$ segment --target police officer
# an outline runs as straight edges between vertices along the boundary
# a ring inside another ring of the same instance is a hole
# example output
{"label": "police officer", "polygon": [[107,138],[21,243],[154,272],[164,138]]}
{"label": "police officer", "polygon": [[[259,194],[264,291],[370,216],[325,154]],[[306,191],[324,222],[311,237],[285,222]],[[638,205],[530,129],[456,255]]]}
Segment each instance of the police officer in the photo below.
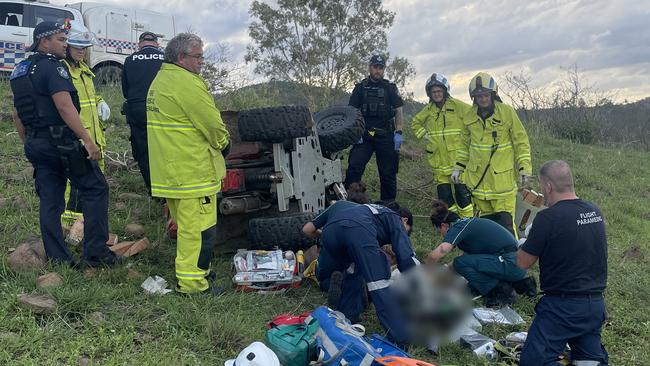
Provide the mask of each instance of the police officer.
{"label": "police officer", "polygon": [[471,107],[467,104],[451,96],[449,79],[440,73],[433,73],[425,85],[425,91],[430,101],[412,120],[411,125],[415,135],[418,139],[425,138],[426,142],[427,159],[433,171],[438,197],[448,205],[451,211],[455,212],[462,217],[473,217],[473,207],[471,203],[471,194],[465,184],[459,183],[454,184],[450,179],[456,162],[456,153],[460,146],[460,138],[464,116]]}
{"label": "police officer", "polygon": [[472,193],[472,199],[476,210],[480,211],[481,217],[492,219],[502,225],[517,237],[514,221],[517,189],[517,181],[524,187],[531,176],[532,168],[530,146],[528,136],[515,110],[502,102],[498,94],[498,86],[493,77],[481,71],[470,80],[469,92],[474,104],[463,119],[460,148],[457,152],[457,160],[455,169],[451,176],[454,183],[462,183],[462,178]]}
{"label": "police officer", "polygon": [[402,141],[402,110],[403,102],[396,85],[383,78],[385,69],[385,59],[379,55],[373,55],[369,63],[369,76],[356,85],[349,100],[349,105],[360,109],[365,119],[366,130],[360,142],[354,145],[350,152],[348,168],[346,173],[345,186],[349,187],[352,183],[361,181],[365,168],[373,153],[375,153],[380,180],[381,190],[380,196],[382,201],[386,202],[395,201],[397,190],[397,176],[399,161],[399,151]]}
{"label": "police officer", "polygon": [[576,196],[572,174],[568,164],[560,160],[552,160],[544,164],[539,172],[539,182],[547,208],[536,215],[529,235],[516,254],[519,268],[528,269],[539,259],[540,286],[544,294],[535,307],[536,315],[530,327],[521,355],[520,366],[560,365],[558,357],[569,343],[573,365],[608,365],[608,355],[601,341],[601,331],[606,312],[603,294],[607,283],[607,242],[604,218],[597,206]]}
{"label": "police officer", "polygon": [[381,325],[388,333],[388,338],[401,346],[408,345],[408,340],[404,316],[396,300],[390,290],[391,271],[387,256],[381,249],[382,245],[391,244],[396,257],[397,265],[400,271],[407,271],[416,265],[414,254],[408,235],[412,231],[413,219],[410,211],[393,203],[394,210],[375,204],[356,205],[334,212],[328,216],[321,233],[322,250],[335,260],[334,266],[337,271],[344,272],[338,309],[349,319],[356,321],[364,308],[363,299],[363,285],[365,281]]}
{"label": "police officer", "polygon": [[16,66],[10,77],[11,86],[14,97],[14,121],[23,142],[26,156],[34,167],[35,187],[40,200],[39,218],[42,238],[47,256],[53,261],[75,265],[74,259],[64,242],[60,219],[64,209],[64,194],[67,178],[80,193],[85,220],[82,264],[90,266],[109,265],[117,263],[119,259],[106,245],[108,238],[108,185],[97,163],[101,151],[83,126],[79,116],[80,103],[67,69],[59,60],[66,56],[67,30],[60,24],[48,21],[37,24],[33,34],[33,43],[29,50],[36,52]]}
{"label": "police officer", "polygon": [[123,95],[126,100],[123,110],[131,131],[130,141],[132,148],[132,154],[138,165],[147,190],[151,193],[150,172],[147,145],[146,112],[146,98],[148,89],[160,68],[164,59],[164,53],[159,49],[158,36],[151,32],[143,32],[139,37],[139,50],[126,58],[123,68],[121,81]]}

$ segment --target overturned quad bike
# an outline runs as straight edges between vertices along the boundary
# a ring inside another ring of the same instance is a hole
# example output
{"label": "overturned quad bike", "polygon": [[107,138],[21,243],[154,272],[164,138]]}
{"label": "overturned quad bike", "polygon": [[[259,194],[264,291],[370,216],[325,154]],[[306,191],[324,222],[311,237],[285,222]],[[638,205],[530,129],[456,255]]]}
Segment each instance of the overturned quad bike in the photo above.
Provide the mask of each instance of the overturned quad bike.
{"label": "overturned quad bike", "polygon": [[[232,253],[242,248],[263,249],[300,250],[313,245],[314,241],[301,233],[302,226],[326,208],[331,201],[346,198],[341,162],[342,151],[360,139],[365,129],[365,124],[359,109],[347,106],[335,106],[313,114],[305,106],[282,106],[238,111],[225,111],[220,114],[231,136],[231,147],[226,159],[226,176],[222,184],[222,190],[218,194],[218,215],[216,252],[221,253]],[[167,226],[171,238],[175,238],[175,225],[170,221]]]}

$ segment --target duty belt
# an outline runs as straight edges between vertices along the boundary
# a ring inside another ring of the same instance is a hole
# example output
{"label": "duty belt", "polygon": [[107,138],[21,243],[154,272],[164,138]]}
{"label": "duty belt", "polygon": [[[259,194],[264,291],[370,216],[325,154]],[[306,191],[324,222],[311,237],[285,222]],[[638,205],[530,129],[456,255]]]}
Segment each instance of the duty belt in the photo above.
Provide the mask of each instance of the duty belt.
{"label": "duty belt", "polygon": [[48,138],[48,140],[51,136],[50,133],[48,129],[28,129],[30,130],[26,130],[26,136],[33,138]]}

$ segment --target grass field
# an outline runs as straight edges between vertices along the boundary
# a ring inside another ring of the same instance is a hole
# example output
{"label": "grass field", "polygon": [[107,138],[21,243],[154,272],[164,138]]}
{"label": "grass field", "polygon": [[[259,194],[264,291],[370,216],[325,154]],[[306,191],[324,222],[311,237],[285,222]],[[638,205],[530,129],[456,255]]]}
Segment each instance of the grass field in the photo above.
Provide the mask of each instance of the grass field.
{"label": "grass field", "polygon": [[[145,195],[138,172],[110,165],[107,174],[110,185],[110,229],[123,239],[125,225],[134,222],[143,224],[153,247],[128,261],[127,266],[102,271],[87,279],[82,273],[61,267],[48,268],[58,272],[64,279],[64,286],[46,291],[36,288],[36,278],[46,271],[21,274],[10,272],[5,263],[9,251],[31,236],[38,236],[38,202],[20,142],[9,119],[6,85],[0,87],[1,118],[0,127],[0,198],[20,197],[17,203],[0,206],[0,364],[35,365],[75,365],[90,360],[92,364],[111,365],[220,365],[250,342],[264,339],[264,324],[277,313],[303,313],[325,303],[325,298],[314,284],[307,282],[299,289],[276,295],[230,292],[218,298],[199,296],[183,297],[173,294],[158,297],[146,296],[139,286],[148,275],[160,275],[173,283],[175,246],[165,235],[160,206],[146,198],[125,201],[125,208],[116,207],[120,193],[133,192]],[[648,253],[650,245],[650,153],[630,150],[581,145],[549,138],[541,131],[529,126],[535,168],[546,160],[560,158],[568,161],[573,166],[579,196],[598,203],[606,218],[609,241],[609,284],[606,295],[610,318],[603,331],[604,342],[609,352],[612,365],[650,365],[650,269],[647,258],[626,255],[637,246],[642,253]],[[411,207],[416,216],[413,240],[420,258],[439,242],[426,218],[434,190],[430,183],[429,170],[423,158],[403,160],[400,167],[398,200]],[[114,89],[107,95],[113,114],[108,132],[109,150],[120,155],[129,150],[128,129],[119,113],[120,98]],[[431,356],[423,349],[413,349],[416,356],[441,365],[482,365],[484,361],[474,358],[470,352],[454,345],[442,347],[441,355]],[[58,311],[46,316],[35,315],[18,307],[16,294],[49,292],[58,302]],[[214,262],[221,285],[229,286],[227,275],[230,257],[219,257]],[[514,307],[529,324],[533,316],[533,303],[524,299]],[[485,334],[497,338],[526,327],[492,327],[483,328]],[[379,195],[376,172],[372,161],[366,174],[374,199]],[[361,318],[370,331],[381,331],[371,310]],[[406,135],[407,145],[418,147],[409,131]],[[127,277],[128,266],[142,275],[134,278]]]}

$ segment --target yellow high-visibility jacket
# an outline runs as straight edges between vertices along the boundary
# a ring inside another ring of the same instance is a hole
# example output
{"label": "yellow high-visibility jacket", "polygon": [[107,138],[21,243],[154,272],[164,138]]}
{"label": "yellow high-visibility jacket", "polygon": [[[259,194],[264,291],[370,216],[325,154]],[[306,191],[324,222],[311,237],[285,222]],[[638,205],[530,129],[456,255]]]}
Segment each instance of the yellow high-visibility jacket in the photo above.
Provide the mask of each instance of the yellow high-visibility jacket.
{"label": "yellow high-visibility jacket", "polygon": [[435,176],[449,176],[453,171],[456,161],[456,152],[460,147],[460,138],[463,118],[467,112],[471,108],[468,104],[449,96],[440,109],[435,103],[431,102],[424,107],[412,120],[411,127],[418,139],[427,138],[426,147],[428,161],[432,168]]}
{"label": "yellow high-visibility jacket", "polygon": [[106,140],[104,130],[97,111],[97,106],[103,99],[95,94],[95,90],[93,82],[94,74],[86,63],[82,60],[79,64],[79,67],[72,67],[68,61],[64,60],[62,62],[66,64],[74,86],[77,90],[80,104],[80,118],[83,125],[86,129],[97,146],[103,151],[106,145]]}
{"label": "yellow high-visibility jacket", "polygon": [[229,142],[229,134],[215,105],[213,97],[208,91],[206,82],[198,75],[190,72],[174,64],[164,63],[151,85],[147,97],[147,126],[152,195],[157,197],[176,198],[194,198],[215,195],[221,188],[221,182],[226,173],[225,162],[221,152]]}
{"label": "yellow high-visibility jacket", "polygon": [[[494,114],[484,121],[477,115],[478,106],[474,105],[464,117],[461,138],[461,147],[457,153],[457,168],[464,171],[465,182],[475,198],[485,200],[493,200],[506,198],[515,193],[517,188],[517,177],[520,172],[524,172],[530,175],[532,170],[530,146],[527,134],[515,110],[511,107],[500,102],[495,102]],[[480,183],[481,177],[485,171],[485,176]]]}

